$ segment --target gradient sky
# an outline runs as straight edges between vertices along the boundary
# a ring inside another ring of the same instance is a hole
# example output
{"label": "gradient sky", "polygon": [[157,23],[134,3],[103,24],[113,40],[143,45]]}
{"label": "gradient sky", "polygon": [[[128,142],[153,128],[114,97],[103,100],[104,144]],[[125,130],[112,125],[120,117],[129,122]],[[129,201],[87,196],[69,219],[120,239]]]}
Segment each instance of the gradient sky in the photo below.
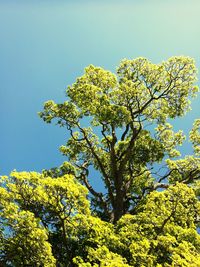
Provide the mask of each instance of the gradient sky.
{"label": "gradient sky", "polygon": [[[0,146],[1,150],[0,163],[0,174],[9,174],[13,169],[29,171],[33,170],[38,171],[60,165],[65,159],[58,151],[59,146],[65,143],[67,135],[65,130],[53,125],[47,125],[38,117],[37,112],[42,110],[43,102],[52,99],[59,102],[65,100],[65,90],[66,86],[73,83],[76,77],[82,75],[84,67],[90,64],[101,66],[112,71],[115,70],[121,59],[126,58],[132,59],[141,56],[146,57],[154,63],[158,63],[174,55],[186,55],[194,58],[199,69],[200,65],[200,0],[187,0],[160,0],[154,1],[150,0],[114,1],[99,0],[88,1],[30,0],[23,1],[17,0],[0,0],[0,124],[1,128],[0,135]],[[192,111],[183,119],[176,120],[174,124],[176,129],[181,128],[187,133],[195,118],[200,118],[199,96],[192,104]],[[185,155],[189,152],[189,147],[185,145],[184,150]]]}

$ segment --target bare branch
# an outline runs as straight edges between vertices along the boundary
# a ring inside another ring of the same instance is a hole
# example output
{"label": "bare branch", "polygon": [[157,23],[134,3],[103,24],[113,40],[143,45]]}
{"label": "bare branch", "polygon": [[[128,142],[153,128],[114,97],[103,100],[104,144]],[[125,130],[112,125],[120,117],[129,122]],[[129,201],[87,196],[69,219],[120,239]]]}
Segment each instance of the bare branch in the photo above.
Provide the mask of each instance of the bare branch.
{"label": "bare branch", "polygon": [[107,214],[109,213],[109,209],[108,208],[107,203],[103,198],[103,194],[100,192],[98,192],[95,190],[94,189],[89,182],[87,178],[89,176],[88,163],[89,162],[86,162],[84,163],[80,166],[76,164],[77,167],[82,169],[84,171],[81,174],[81,176],[82,180],[86,187],[93,196],[98,198],[101,203],[105,213]]}
{"label": "bare branch", "polygon": [[125,141],[124,140],[130,128],[130,124],[129,122],[126,126],[126,128],[121,137],[121,141]]}

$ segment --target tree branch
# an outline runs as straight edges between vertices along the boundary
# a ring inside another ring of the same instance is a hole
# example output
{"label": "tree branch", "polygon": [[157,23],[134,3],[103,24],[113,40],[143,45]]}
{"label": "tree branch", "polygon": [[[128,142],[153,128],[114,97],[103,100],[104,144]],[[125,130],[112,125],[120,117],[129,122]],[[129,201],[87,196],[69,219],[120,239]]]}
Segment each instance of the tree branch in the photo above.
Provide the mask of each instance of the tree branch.
{"label": "tree branch", "polygon": [[124,140],[130,128],[130,124],[129,122],[126,126],[125,130],[122,135],[121,137],[121,141],[125,141]]}

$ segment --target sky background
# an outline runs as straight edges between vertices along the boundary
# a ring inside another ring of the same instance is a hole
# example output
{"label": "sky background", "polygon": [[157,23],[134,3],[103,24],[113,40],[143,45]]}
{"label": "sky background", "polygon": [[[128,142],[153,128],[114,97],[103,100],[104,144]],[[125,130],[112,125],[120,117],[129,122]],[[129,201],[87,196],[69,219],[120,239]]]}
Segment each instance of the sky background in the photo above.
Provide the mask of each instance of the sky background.
{"label": "sky background", "polygon": [[[66,159],[58,151],[59,146],[65,143],[68,135],[65,130],[57,126],[45,124],[38,116],[37,112],[42,110],[44,102],[51,99],[57,102],[65,102],[65,90],[67,86],[73,83],[78,76],[82,75],[84,67],[90,64],[103,67],[114,72],[121,59],[126,58],[131,59],[141,56],[146,57],[154,63],[158,63],[172,56],[184,55],[192,57],[196,60],[197,67],[200,68],[200,0],[195,0],[157,0],[107,1],[100,0],[86,1],[82,0],[62,1],[57,0],[53,1],[31,0],[22,1],[18,0],[0,0],[0,139],[0,175],[7,175],[14,169],[21,171],[39,171],[61,165]],[[191,127],[194,119],[200,117],[200,96],[192,102],[192,111],[183,119],[175,120],[174,124],[176,129],[182,128],[187,134]],[[190,149],[187,145],[183,147],[183,154],[190,154]]]}

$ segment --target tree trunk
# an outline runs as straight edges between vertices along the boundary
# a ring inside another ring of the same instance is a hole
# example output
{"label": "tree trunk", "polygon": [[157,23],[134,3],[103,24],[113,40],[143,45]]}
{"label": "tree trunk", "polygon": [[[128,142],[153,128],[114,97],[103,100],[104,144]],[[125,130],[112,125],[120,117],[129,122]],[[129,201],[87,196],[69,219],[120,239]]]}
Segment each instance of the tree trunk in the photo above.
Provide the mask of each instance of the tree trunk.
{"label": "tree trunk", "polygon": [[116,194],[115,200],[115,204],[113,208],[114,217],[113,222],[116,223],[124,214],[124,193],[120,188]]}

